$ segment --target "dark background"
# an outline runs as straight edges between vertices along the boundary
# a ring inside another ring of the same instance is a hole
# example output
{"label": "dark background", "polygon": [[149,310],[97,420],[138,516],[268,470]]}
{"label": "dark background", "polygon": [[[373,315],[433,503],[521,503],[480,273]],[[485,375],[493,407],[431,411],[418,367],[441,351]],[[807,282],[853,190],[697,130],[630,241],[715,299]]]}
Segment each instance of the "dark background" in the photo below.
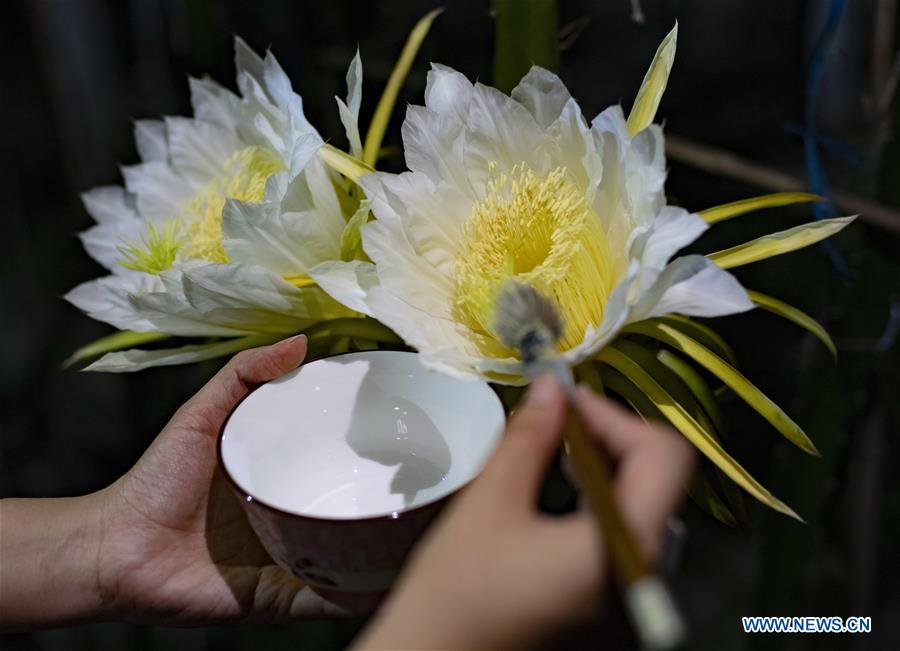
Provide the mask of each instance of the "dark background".
{"label": "dark background", "polygon": [[[232,35],[238,33],[259,50],[270,45],[304,99],[307,115],[325,137],[345,144],[332,96],[345,94],[344,73],[357,45],[361,48],[365,78],[361,125],[365,125],[409,29],[435,2],[140,0],[38,0],[3,2],[0,25],[0,207],[0,289],[0,394],[3,400],[0,494],[22,496],[76,495],[102,487],[127,470],[171,414],[217,368],[215,364],[152,370],[133,375],[82,374],[60,366],[73,349],[110,331],[87,318],[59,298],[71,287],[102,272],[81,249],[75,234],[91,224],[77,194],[96,185],[119,183],[118,164],[135,162],[131,119],[189,112],[186,76],[206,74],[233,87]],[[803,455],[742,404],[729,404],[732,451],[763,483],[807,519],[805,526],[753,504],[746,528],[723,527],[690,503],[683,510],[690,534],[683,565],[673,582],[695,630],[694,649],[900,649],[900,507],[897,356],[890,330],[891,305],[900,302],[898,234],[858,221],[836,240],[846,272],[818,247],[737,270],[745,285],[795,303],[821,321],[835,337],[841,356],[836,365],[817,340],[772,315],[757,312],[714,322],[738,352],[743,371],[800,422],[824,454],[822,460]],[[561,27],[578,20],[584,31],[562,55],[561,75],[589,117],[613,102],[630,102],[657,45],[677,17],[680,23],[678,59],[659,113],[669,130],[802,177],[805,157],[796,129],[803,120],[806,67],[829,5],[829,0],[644,0],[645,24],[631,21],[629,0],[559,0]],[[876,126],[871,50],[876,5],[884,0],[849,0],[826,65],[816,118],[830,185],[900,207],[900,141]],[[354,620],[278,626],[182,630],[107,624],[1,638],[3,649],[338,649],[346,645],[362,622]],[[487,0],[445,1],[398,103],[421,103],[427,62],[438,61],[490,82],[494,27]],[[870,636],[744,636],[740,615],[871,615],[874,631]],[[674,200],[696,210],[764,191],[671,162],[668,190]],[[707,252],[811,219],[809,206],[761,212],[723,225],[704,237],[698,248]],[[399,143],[399,119],[394,118],[386,144]],[[884,125],[896,123],[897,102],[891,102]],[[600,639],[585,646],[604,649]]]}

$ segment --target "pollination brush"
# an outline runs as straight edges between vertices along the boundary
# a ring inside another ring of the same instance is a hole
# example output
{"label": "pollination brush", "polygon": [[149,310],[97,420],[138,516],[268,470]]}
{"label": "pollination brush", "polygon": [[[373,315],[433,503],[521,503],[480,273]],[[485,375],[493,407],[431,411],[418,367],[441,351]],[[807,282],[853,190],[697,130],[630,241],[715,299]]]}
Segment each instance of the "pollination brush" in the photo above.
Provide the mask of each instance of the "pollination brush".
{"label": "pollination brush", "polygon": [[575,384],[572,370],[557,353],[556,344],[563,334],[564,325],[554,303],[532,286],[508,280],[497,297],[495,308],[495,331],[504,344],[520,352],[527,375],[533,379],[545,373],[551,373],[557,377],[564,390],[568,404],[565,429],[565,438],[577,476],[586,493],[593,512],[604,535],[614,576],[623,594],[624,603],[641,642],[645,649],[666,650],[681,647],[685,636],[685,627],[667,588],[648,562],[623,518],[613,494],[611,464],[603,450],[592,442],[574,404]]}

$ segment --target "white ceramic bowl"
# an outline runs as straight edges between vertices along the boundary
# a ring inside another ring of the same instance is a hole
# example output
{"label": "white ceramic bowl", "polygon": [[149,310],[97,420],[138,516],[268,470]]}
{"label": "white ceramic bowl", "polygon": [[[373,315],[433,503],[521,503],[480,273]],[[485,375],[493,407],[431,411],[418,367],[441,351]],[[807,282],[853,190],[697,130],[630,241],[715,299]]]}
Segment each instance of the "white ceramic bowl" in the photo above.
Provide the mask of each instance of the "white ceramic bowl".
{"label": "white ceramic bowl", "polygon": [[369,351],[335,356],[312,362],[255,390],[234,411],[222,431],[219,443],[220,459],[226,474],[242,498],[254,527],[275,561],[312,583],[351,590],[385,589],[409,548],[433,514],[430,508],[471,480],[480,471],[502,434],[506,418],[500,400],[485,382],[461,380],[426,370],[413,352]]}

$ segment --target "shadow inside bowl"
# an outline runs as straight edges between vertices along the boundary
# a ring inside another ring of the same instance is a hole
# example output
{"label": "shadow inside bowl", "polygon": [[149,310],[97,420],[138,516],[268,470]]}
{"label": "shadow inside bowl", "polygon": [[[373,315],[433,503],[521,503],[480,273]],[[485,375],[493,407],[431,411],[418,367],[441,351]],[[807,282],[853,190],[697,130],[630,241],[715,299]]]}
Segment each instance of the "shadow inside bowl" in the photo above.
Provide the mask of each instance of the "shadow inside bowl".
{"label": "shadow inside bowl", "polygon": [[[361,457],[388,466],[398,466],[390,485],[390,493],[403,495],[404,508],[411,507],[420,491],[436,486],[446,478],[452,463],[451,451],[442,433],[423,409],[409,400],[396,395],[387,395],[377,377],[380,370],[378,360],[371,362],[360,384],[355,403],[351,408],[353,416],[346,435],[346,443]],[[377,405],[391,405],[391,410],[379,409]]]}

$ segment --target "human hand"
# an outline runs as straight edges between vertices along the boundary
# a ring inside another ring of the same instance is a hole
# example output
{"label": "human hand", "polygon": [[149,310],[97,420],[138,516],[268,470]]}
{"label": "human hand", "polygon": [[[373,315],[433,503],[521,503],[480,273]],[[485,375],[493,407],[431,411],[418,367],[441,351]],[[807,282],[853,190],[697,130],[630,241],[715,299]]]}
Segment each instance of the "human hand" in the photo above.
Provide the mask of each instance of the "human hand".
{"label": "human hand", "polygon": [[275,565],[259,543],[237,498],[231,493],[217,465],[217,436],[227,416],[255,386],[298,367],[306,354],[306,338],[301,336],[267,347],[244,351],[235,356],[193,397],[179,409],[131,471],[106,489],[77,499],[2,500],[3,555],[0,627],[14,630],[109,619],[176,624],[192,624],[240,619],[261,621],[343,614],[346,602],[339,608],[317,595],[306,584]]}
{"label": "human hand", "polygon": [[100,566],[100,580],[109,594],[117,617],[141,621],[156,621],[172,624],[233,620],[270,621],[292,618],[346,614],[343,607],[334,606],[300,580],[278,567],[265,552],[248,522],[241,505],[227,485],[216,460],[217,435],[229,414],[254,387],[296,368],[307,353],[306,337],[299,336],[271,346],[240,352],[188,402],[180,408],[136,465],[106,491],[101,559],[109,559]]}
{"label": "human hand", "polygon": [[[548,516],[537,511],[536,503],[543,475],[560,442],[566,404],[558,382],[545,376],[535,383],[509,425],[507,433],[485,470],[458,498],[420,544],[396,588],[376,620],[355,645],[359,649],[448,648],[521,648],[535,643],[558,628],[596,610],[608,570],[601,533],[593,516],[586,511],[564,516]],[[616,463],[615,488],[621,511],[639,543],[651,559],[658,555],[667,518],[675,510],[692,467],[692,449],[681,437],[664,427],[647,424],[608,401],[580,387],[576,403],[587,427]]]}

